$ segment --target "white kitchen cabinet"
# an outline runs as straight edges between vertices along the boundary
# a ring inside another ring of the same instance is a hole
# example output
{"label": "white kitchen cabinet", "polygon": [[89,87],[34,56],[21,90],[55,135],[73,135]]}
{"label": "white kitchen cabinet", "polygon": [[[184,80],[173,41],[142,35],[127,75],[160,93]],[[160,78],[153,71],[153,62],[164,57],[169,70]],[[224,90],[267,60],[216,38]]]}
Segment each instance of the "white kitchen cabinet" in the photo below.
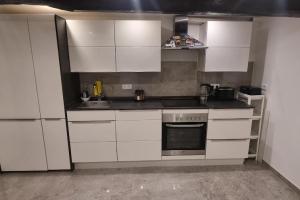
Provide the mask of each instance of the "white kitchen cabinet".
{"label": "white kitchen cabinet", "polygon": [[87,122],[89,121],[85,122],[68,122],[69,127],[70,141],[71,142],[99,142],[116,141],[115,126],[115,121],[93,121]]}
{"label": "white kitchen cabinet", "polygon": [[116,111],[116,125],[117,143],[118,161],[134,161],[161,160],[161,146],[162,124],[162,117],[161,110],[137,110],[133,111]]}
{"label": "white kitchen cabinet", "polygon": [[117,71],[120,72],[160,72],[161,70],[161,47],[116,47],[116,59]]}
{"label": "white kitchen cabinet", "polygon": [[116,20],[115,23],[115,31],[116,53],[116,63],[118,72],[161,72],[161,21],[137,20]]}
{"label": "white kitchen cabinet", "polygon": [[83,142],[76,143],[72,142],[71,145],[72,158],[72,162],[76,163],[93,162],[102,162],[117,161],[116,144],[116,142],[89,142],[81,143]]}
{"label": "white kitchen cabinet", "polygon": [[228,72],[232,71],[247,72],[248,68],[248,65],[250,48],[244,47],[209,47],[205,52],[205,64],[204,70],[207,72],[215,72],[217,71]]}
{"label": "white kitchen cabinet", "polygon": [[117,142],[118,158],[119,161],[142,161],[157,160],[161,160],[161,141],[120,141],[122,142]]}
{"label": "white kitchen cabinet", "polygon": [[70,46],[69,49],[71,72],[115,72],[116,70],[115,57],[115,47],[74,47]]}
{"label": "white kitchen cabinet", "polygon": [[70,139],[71,145],[72,161],[73,163],[92,162],[100,162],[117,161],[116,133],[115,130],[115,111],[104,111],[95,110],[91,111],[67,111]]}
{"label": "white kitchen cabinet", "polygon": [[252,22],[248,21],[209,21],[200,25],[200,39],[208,48],[206,49],[204,62],[201,60],[200,66],[200,70],[207,72],[227,72],[231,71],[242,72],[246,72],[248,69],[252,29]]}
{"label": "white kitchen cabinet", "polygon": [[118,141],[159,141],[161,140],[161,136],[162,124],[161,120],[141,120],[137,121],[117,121],[116,126],[116,130]]}
{"label": "white kitchen cabinet", "polygon": [[53,15],[45,15],[43,16],[37,15],[29,17],[29,29],[31,45],[36,78],[40,110],[41,114],[41,118],[65,118],[64,106],[62,88],[60,67],[56,35],[56,30]]}
{"label": "white kitchen cabinet", "polygon": [[42,123],[44,136],[45,147],[47,159],[48,170],[53,170],[70,169],[70,163],[69,150],[67,134],[66,122],[65,119],[42,119]]}
{"label": "white kitchen cabinet", "polygon": [[47,165],[45,152],[43,135],[41,121],[39,120],[4,120],[0,122],[0,157],[1,169],[4,171],[24,171],[47,170]]}
{"label": "white kitchen cabinet", "polygon": [[245,139],[243,140],[207,140],[206,149],[206,159],[243,159],[248,157],[248,155],[249,143],[250,139]]}
{"label": "white kitchen cabinet", "polygon": [[210,47],[250,47],[251,38],[252,30],[252,22],[248,21],[209,21],[205,24],[206,28],[206,45]]}
{"label": "white kitchen cabinet", "polygon": [[115,38],[116,46],[119,47],[154,47],[160,47],[161,45],[161,21],[145,20],[116,20],[115,23]]}
{"label": "white kitchen cabinet", "polygon": [[114,21],[112,20],[67,20],[67,28],[68,40],[69,46],[93,46],[98,47],[111,46],[109,47],[115,46],[114,35]]}
{"label": "white kitchen cabinet", "polygon": [[217,120],[219,119],[208,120],[207,137],[207,139],[245,139],[250,138],[252,119],[225,119]]}
{"label": "white kitchen cabinet", "polygon": [[35,77],[30,44],[29,33],[27,21],[27,17],[5,16],[0,16],[0,86],[0,97],[1,101],[0,108],[0,119],[35,119],[40,118],[38,99],[36,88]]}
{"label": "white kitchen cabinet", "polygon": [[254,109],[209,109],[208,124],[207,132],[206,153],[206,159],[238,159],[247,158],[248,156],[249,145],[251,129],[252,121],[251,117]]}
{"label": "white kitchen cabinet", "polygon": [[116,72],[115,55],[114,23],[114,20],[67,20],[67,28],[68,36],[69,52],[71,71],[74,72]]}

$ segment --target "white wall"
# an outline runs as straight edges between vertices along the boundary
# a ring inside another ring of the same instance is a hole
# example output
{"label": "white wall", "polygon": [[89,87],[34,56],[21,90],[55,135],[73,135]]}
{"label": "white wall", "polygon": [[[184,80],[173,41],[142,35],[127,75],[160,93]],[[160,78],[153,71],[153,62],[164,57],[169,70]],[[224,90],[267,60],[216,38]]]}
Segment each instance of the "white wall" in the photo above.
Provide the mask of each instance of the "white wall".
{"label": "white wall", "polygon": [[300,189],[300,88],[300,18],[265,18],[256,20],[256,30],[258,33],[256,39],[255,65],[253,75],[253,84],[260,86],[265,84],[267,87],[266,93],[267,99],[266,113],[269,113],[269,120],[268,124],[263,124],[266,128],[266,136],[263,142],[265,145],[263,159],[271,166]]}

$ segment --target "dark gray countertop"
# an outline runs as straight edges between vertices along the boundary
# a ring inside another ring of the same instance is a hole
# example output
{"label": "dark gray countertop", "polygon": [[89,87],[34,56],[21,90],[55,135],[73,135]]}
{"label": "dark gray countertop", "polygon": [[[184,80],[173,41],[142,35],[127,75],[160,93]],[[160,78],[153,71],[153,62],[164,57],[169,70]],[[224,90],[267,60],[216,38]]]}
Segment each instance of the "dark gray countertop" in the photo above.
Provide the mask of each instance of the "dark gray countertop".
{"label": "dark gray countertop", "polygon": [[241,101],[236,100],[224,101],[209,100],[205,105],[199,103],[199,100],[195,97],[175,99],[173,98],[169,99],[165,97],[160,99],[158,98],[148,99],[142,102],[138,102],[131,99],[122,98],[118,99],[116,98],[112,99],[108,99],[110,106],[106,107],[84,107],[83,104],[85,103],[76,103],[72,105],[67,107],[67,110],[136,110],[159,109],[248,109],[253,107]]}

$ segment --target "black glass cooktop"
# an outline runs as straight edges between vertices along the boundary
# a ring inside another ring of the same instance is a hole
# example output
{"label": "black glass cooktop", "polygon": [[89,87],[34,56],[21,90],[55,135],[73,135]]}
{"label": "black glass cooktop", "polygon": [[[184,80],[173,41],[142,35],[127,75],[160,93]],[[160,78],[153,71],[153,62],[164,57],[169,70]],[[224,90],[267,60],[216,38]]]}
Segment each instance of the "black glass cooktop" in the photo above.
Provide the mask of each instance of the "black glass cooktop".
{"label": "black glass cooktop", "polygon": [[195,99],[165,99],[161,101],[164,108],[172,108],[176,107],[181,108],[207,108],[207,105],[201,104],[199,100]]}

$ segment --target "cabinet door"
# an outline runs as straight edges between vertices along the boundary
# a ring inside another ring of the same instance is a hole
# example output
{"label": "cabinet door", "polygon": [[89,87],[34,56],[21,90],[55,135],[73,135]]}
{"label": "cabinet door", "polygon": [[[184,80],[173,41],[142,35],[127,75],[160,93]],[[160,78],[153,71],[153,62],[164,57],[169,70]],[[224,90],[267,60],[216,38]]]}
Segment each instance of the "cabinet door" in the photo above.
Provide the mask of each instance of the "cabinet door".
{"label": "cabinet door", "polygon": [[56,35],[55,25],[54,20],[54,16],[35,16],[29,18],[29,29],[32,49],[34,66],[35,70],[37,84],[38,94],[41,116],[43,118],[65,118],[61,79],[60,68]]}
{"label": "cabinet door", "polygon": [[207,46],[212,47],[250,47],[251,38],[252,30],[252,22],[248,22],[244,21],[245,22],[238,21],[240,22],[234,21],[211,21],[207,22]]}
{"label": "cabinet door", "polygon": [[117,161],[116,144],[116,142],[81,142],[75,143],[71,142],[72,161],[73,163],[94,162],[102,162]]}
{"label": "cabinet door", "polygon": [[120,72],[160,72],[161,70],[161,47],[116,47],[116,53],[117,71]]}
{"label": "cabinet door", "polygon": [[220,71],[221,72],[232,71],[247,72],[248,66],[250,48],[228,48],[210,47],[206,50],[205,65],[205,71],[208,72],[216,72]]}
{"label": "cabinet door", "polygon": [[44,137],[46,153],[47,161],[49,170],[53,170],[70,169],[70,162],[69,153],[68,142],[66,124],[65,119],[43,119],[42,122]]}
{"label": "cabinet door", "polygon": [[138,46],[152,46],[161,47],[161,22],[159,21],[136,20],[135,20],[119,20],[115,21],[115,34],[116,46],[129,46],[133,47]]}
{"label": "cabinet door", "polygon": [[112,20],[67,20],[67,26],[68,40],[69,46],[103,46],[114,46],[114,21]]}
{"label": "cabinet door", "polygon": [[208,120],[207,137],[209,139],[245,139],[250,138],[252,119],[227,119],[224,119],[220,120]]}
{"label": "cabinet door", "polygon": [[118,158],[119,161],[138,161],[157,160],[161,160],[161,141],[128,141],[124,142],[117,142]]}
{"label": "cabinet door", "polygon": [[40,117],[38,100],[36,88],[34,71],[31,51],[28,28],[27,18],[19,18],[13,19],[7,18],[3,20],[4,16],[0,16],[0,21],[0,86],[0,97],[1,101],[0,108],[0,119],[35,119]]}
{"label": "cabinet door", "polygon": [[245,140],[207,140],[206,154],[206,158],[209,159],[240,159],[247,158],[248,156],[249,143],[249,139]]}
{"label": "cabinet door", "polygon": [[162,122],[161,120],[140,120],[136,121],[117,121],[116,126],[116,130],[118,141],[139,141],[143,140],[154,141],[159,141],[161,140]]}
{"label": "cabinet door", "polygon": [[69,47],[69,51],[71,70],[73,72],[115,72],[116,70],[115,59],[115,47]]}
{"label": "cabinet door", "polygon": [[70,141],[73,142],[99,142],[116,141],[115,121],[89,121],[91,122],[85,121],[87,122],[68,122],[69,127]]}
{"label": "cabinet door", "polygon": [[28,171],[43,170],[47,170],[47,165],[43,138],[41,122],[40,120],[19,120],[15,121],[0,121],[0,157],[1,167],[3,171]]}

